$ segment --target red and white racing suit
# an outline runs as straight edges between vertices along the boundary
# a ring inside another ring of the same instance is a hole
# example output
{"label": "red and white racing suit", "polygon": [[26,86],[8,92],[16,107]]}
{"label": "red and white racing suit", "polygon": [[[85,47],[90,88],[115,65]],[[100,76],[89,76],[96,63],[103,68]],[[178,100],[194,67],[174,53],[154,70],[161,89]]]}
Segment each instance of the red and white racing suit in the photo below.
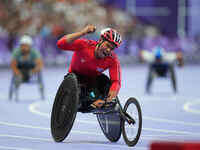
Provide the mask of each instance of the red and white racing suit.
{"label": "red and white racing suit", "polygon": [[100,75],[107,69],[109,69],[109,74],[111,83],[110,90],[119,92],[119,90],[121,87],[121,70],[120,63],[118,59],[116,54],[112,51],[112,56],[108,56],[102,59],[97,59],[94,54],[95,49],[98,42],[96,41],[84,39],[77,39],[70,43],[68,43],[65,36],[58,40],[57,45],[60,49],[74,52],[72,58],[69,69],[69,72],[73,72],[82,75],[86,76],[92,79]]}

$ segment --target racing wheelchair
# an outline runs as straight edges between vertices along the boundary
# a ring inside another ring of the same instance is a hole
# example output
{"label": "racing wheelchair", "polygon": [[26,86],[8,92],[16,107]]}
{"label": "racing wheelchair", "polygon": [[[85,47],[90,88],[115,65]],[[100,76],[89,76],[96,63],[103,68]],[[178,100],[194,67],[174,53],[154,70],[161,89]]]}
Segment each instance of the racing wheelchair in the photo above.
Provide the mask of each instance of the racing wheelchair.
{"label": "racing wheelchair", "polygon": [[147,76],[146,90],[147,93],[150,93],[150,88],[152,84],[153,79],[156,78],[170,78],[171,80],[171,81],[173,88],[174,93],[178,92],[177,91],[176,77],[175,75],[174,66],[172,64],[166,63],[152,63],[151,65],[150,63],[148,77]]}
{"label": "racing wheelchair", "polygon": [[43,100],[45,99],[44,90],[44,84],[42,79],[42,75],[40,71],[39,73],[32,75],[28,75],[28,72],[24,73],[24,78],[22,79],[18,77],[14,74],[12,76],[10,85],[9,90],[9,100],[11,101],[13,97],[14,94],[15,96],[15,101],[18,101],[19,99],[19,89],[20,85],[25,83],[26,84],[38,84],[39,90],[41,97],[42,101]]}
{"label": "racing wheelchair", "polygon": [[[96,115],[98,121],[102,131],[105,136],[109,141],[113,142],[117,142],[120,138],[122,133],[125,143],[129,146],[135,146],[139,140],[142,128],[142,114],[140,105],[136,99],[132,97],[127,100],[123,109],[118,96],[110,102],[105,102],[103,106],[99,108],[95,108],[91,109],[90,104],[96,99],[104,99],[107,97],[95,89],[87,89],[85,85],[79,82],[78,78],[77,78],[76,74],[72,73],[68,73],[65,77],[57,91],[52,109],[51,116],[51,132],[53,139],[57,142],[62,142],[69,134],[72,128],[77,112],[88,113],[92,113]],[[131,113],[135,112],[135,114]]]}

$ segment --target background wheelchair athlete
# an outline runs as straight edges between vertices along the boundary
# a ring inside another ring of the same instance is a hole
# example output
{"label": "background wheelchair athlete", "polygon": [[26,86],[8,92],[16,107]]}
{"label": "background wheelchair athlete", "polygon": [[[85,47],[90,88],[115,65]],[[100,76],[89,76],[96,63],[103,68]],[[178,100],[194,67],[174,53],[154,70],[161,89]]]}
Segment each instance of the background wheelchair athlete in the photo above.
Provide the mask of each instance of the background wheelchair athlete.
{"label": "background wheelchair athlete", "polygon": [[41,95],[41,98],[44,99],[44,87],[42,79],[41,71],[43,67],[43,63],[41,58],[40,55],[39,51],[36,50],[32,48],[32,46],[33,42],[31,37],[27,35],[25,35],[21,37],[19,41],[19,48],[16,48],[13,50],[11,64],[11,68],[13,72],[13,77],[12,77],[10,89],[9,94],[9,98],[11,99],[14,91],[16,94],[16,101],[18,98],[18,91],[20,84],[25,83],[38,83]]}
{"label": "background wheelchair athlete", "polygon": [[177,90],[176,76],[174,68],[175,63],[177,63],[179,67],[182,67],[183,65],[183,56],[181,52],[166,52],[165,49],[159,46],[156,46],[152,51],[152,52],[146,50],[142,50],[140,53],[140,56],[141,60],[146,62],[149,63],[149,72],[147,77],[146,88],[146,92],[149,93],[151,92],[150,89],[153,79],[157,77],[161,77],[163,78],[170,77],[172,83],[173,89],[176,94]]}

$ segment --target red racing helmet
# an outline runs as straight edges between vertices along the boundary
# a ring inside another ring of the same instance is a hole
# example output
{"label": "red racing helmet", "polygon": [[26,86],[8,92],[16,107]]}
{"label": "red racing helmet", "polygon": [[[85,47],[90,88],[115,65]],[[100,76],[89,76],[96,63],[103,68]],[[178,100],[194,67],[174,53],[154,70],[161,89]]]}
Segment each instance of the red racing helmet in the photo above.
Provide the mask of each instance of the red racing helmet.
{"label": "red racing helmet", "polygon": [[111,28],[106,28],[102,30],[101,31],[101,37],[106,40],[112,43],[117,47],[119,47],[122,41],[121,35],[115,30]]}

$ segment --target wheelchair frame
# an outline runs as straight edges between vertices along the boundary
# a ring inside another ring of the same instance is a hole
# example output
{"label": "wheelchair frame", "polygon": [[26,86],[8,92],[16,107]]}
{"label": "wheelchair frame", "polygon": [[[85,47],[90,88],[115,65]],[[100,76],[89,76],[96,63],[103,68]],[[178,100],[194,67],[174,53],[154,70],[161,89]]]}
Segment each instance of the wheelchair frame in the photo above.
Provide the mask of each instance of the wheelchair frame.
{"label": "wheelchair frame", "polygon": [[[110,136],[103,128],[102,129],[101,122],[99,122],[102,130],[105,136],[112,142],[117,142],[119,139],[122,131],[122,133],[125,141],[128,146],[135,146],[139,140],[142,128],[142,115],[141,108],[137,99],[133,98],[134,97],[129,98],[125,104],[124,108],[122,108],[122,106],[118,97],[116,97],[115,101],[105,103],[105,107],[98,109],[79,111],[78,107],[80,103],[79,99],[80,91],[81,93],[80,88],[78,85],[78,81],[75,74],[73,73],[69,73],[64,79],[59,88],[56,95],[53,106],[51,116],[51,132],[53,137],[56,142],[61,142],[67,137],[70,132],[76,117],[77,112],[92,113],[97,115],[118,114],[119,116],[120,123],[119,124],[119,135],[116,136],[118,137],[111,138],[111,134]],[[127,123],[134,126],[138,121],[138,130],[136,136],[130,140],[126,132],[125,128],[125,123]],[[138,114],[138,120],[136,120],[127,112],[127,108],[128,108],[130,104],[132,104],[136,107]],[[62,95],[67,95],[68,97],[67,98]],[[69,113],[70,115],[71,113],[71,119],[70,117]],[[57,124],[62,124],[62,127],[61,125]],[[99,118],[98,121],[100,121]]]}
{"label": "wheelchair frame", "polygon": [[31,84],[35,83],[39,84],[39,88],[42,101],[43,100],[45,99],[44,92],[44,85],[41,72],[40,72],[36,74],[31,76],[29,81],[17,81],[17,76],[13,73],[11,80],[10,86],[9,89],[9,100],[11,101],[14,93],[15,95],[15,101],[17,102],[19,99],[19,94],[18,96],[19,90],[19,86],[22,84]]}

